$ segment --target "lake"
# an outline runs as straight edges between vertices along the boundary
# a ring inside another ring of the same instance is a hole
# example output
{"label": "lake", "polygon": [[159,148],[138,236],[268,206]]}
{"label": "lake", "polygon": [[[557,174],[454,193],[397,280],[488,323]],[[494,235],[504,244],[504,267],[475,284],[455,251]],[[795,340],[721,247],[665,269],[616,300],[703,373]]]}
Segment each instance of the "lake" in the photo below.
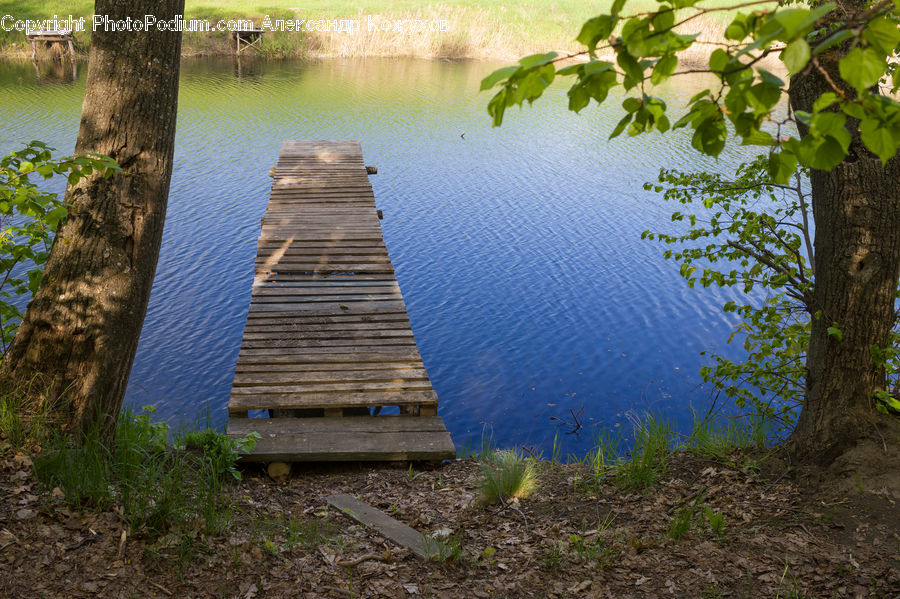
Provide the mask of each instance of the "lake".
{"label": "lake", "polygon": [[[126,397],[128,406],[155,405],[158,416],[176,424],[198,421],[222,425],[250,296],[257,236],[271,181],[268,175],[283,139],[357,139],[367,161],[380,169],[372,181],[387,243],[419,347],[440,401],[440,412],[458,447],[479,447],[488,434],[501,446],[528,446],[549,452],[557,435],[563,455],[588,451],[599,425],[631,429],[630,421],[648,411],[668,416],[684,431],[690,426],[691,406],[702,410],[709,396],[698,375],[704,348],[737,358],[742,350],[724,343],[735,321],[719,308],[736,294],[729,290],[689,290],[659,243],[640,240],[642,230],[672,230],[670,206],[640,186],[655,178],[659,167],[728,169],[753,155],[753,148],[730,147],[717,162],[697,156],[684,132],[606,141],[621,113],[614,98],[602,111],[593,106],[576,115],[566,111],[565,87],[553,87],[532,108],[509,110],[504,127],[493,129],[485,109],[490,95],[478,92],[480,79],[500,64],[368,59],[315,62],[188,61],[183,64],[174,168],[166,227],[154,287]],[[85,65],[73,83],[68,65],[38,79],[31,63],[0,65],[1,151],[6,152],[36,138],[68,154],[75,145],[84,91]],[[661,92],[671,106],[683,105],[694,91],[683,86]],[[574,412],[583,428],[569,435]]]}

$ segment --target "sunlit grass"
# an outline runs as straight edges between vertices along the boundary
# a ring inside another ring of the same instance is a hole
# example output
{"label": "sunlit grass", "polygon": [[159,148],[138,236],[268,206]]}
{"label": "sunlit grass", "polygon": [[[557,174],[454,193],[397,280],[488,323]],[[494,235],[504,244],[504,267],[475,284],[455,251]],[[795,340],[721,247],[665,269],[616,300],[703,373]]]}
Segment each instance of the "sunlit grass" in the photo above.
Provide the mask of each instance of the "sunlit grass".
{"label": "sunlit grass", "polygon": [[488,460],[481,463],[482,477],[479,482],[480,500],[483,504],[492,504],[512,499],[524,499],[528,497],[537,489],[538,481],[535,460],[525,458],[520,454],[512,450],[498,451],[492,460]]}
{"label": "sunlit grass", "polygon": [[[301,57],[311,55],[351,57],[358,56],[409,56],[439,58],[496,58],[508,60],[539,51],[577,51],[582,49],[574,40],[581,26],[588,18],[609,10],[613,0],[586,2],[571,0],[535,0],[515,3],[502,0],[456,0],[442,3],[423,0],[404,0],[388,3],[378,0],[338,0],[301,6],[294,0],[269,0],[258,2],[231,0],[216,2],[187,0],[184,19],[251,19],[259,26],[264,18],[307,20],[330,19],[357,19],[360,27],[356,32],[277,32],[264,35],[261,45],[263,55]],[[86,0],[36,0],[16,7],[14,17],[18,19],[40,19],[71,15],[88,18],[93,14],[93,2]],[[232,41],[227,32],[209,33],[187,32],[184,41],[185,54],[230,54]],[[717,12],[692,22],[690,30],[702,32],[701,40],[720,38],[730,12]],[[378,29],[378,23],[396,20],[447,21],[447,30],[420,32]],[[659,6],[655,0],[632,0],[626,4],[623,15],[645,12]],[[0,32],[0,44],[15,43],[24,53],[26,46],[22,32]],[[723,0],[708,0],[699,4],[705,8],[724,7],[734,3]],[[89,32],[75,35],[82,48],[89,42]]]}

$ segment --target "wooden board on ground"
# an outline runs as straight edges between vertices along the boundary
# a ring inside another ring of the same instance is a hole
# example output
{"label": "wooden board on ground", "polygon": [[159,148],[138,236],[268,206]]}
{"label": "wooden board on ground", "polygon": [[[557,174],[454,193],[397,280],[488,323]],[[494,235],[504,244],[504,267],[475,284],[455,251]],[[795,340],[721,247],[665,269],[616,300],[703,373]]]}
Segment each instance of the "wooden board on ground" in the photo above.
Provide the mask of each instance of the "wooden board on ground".
{"label": "wooden board on ground", "polygon": [[363,525],[376,530],[381,535],[399,545],[408,549],[419,558],[427,560],[437,555],[437,544],[424,534],[392,518],[383,512],[346,494],[336,494],[326,498],[327,502],[342,513]]}
{"label": "wooden board on ground", "polygon": [[[453,444],[437,412],[437,398],[418,350],[383,236],[359,142],[284,141],[277,166],[270,171],[273,181],[269,204],[261,223],[251,300],[229,403],[229,434],[238,437],[255,431],[263,437],[246,459],[260,461],[435,460],[455,457]],[[362,411],[398,405],[405,415],[356,417]],[[245,418],[253,410],[278,410],[276,418]],[[308,416],[291,419],[284,414]]]}

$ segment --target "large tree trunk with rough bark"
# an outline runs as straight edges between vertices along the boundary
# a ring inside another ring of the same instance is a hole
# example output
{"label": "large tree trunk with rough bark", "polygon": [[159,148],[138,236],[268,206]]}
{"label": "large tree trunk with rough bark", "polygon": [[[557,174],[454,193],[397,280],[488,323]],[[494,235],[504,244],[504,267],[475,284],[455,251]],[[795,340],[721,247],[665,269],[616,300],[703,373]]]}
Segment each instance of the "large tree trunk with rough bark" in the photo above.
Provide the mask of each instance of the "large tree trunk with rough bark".
{"label": "large tree trunk with rough bark", "polygon": [[[804,405],[790,441],[802,458],[820,464],[828,464],[865,437],[880,437],[877,428],[882,417],[874,408],[873,394],[885,386],[885,371],[873,360],[872,346],[888,347],[890,332],[894,323],[894,305],[900,271],[900,160],[896,156],[885,165],[860,142],[856,119],[849,119],[852,141],[849,156],[830,172],[813,170],[811,174],[812,205],[815,222],[815,269],[814,310],[819,313],[813,320],[807,359],[807,392]],[[790,99],[793,109],[811,112],[813,103],[822,93],[833,90],[830,81],[841,86],[838,63],[847,48],[835,48],[818,56],[818,65],[812,65],[791,80]],[[844,5],[847,10],[860,10],[865,4],[859,0],[852,0]],[[852,97],[856,93],[845,85],[842,90]],[[840,334],[829,334],[828,327],[839,328]]]}
{"label": "large tree trunk with rough bark", "polygon": [[[56,236],[41,285],[31,301],[3,365],[3,373],[14,383],[35,382],[59,408],[59,417],[68,433],[76,434],[97,420],[110,431],[121,406],[151,291],[164,224],[173,158],[181,42],[181,32],[157,31],[94,31],[76,154],[94,152],[110,155],[125,172],[109,180],[93,175],[68,188],[65,199],[75,207]],[[159,21],[168,21],[183,13],[184,0],[96,0],[95,13],[117,21],[129,18],[143,21],[145,15],[155,15]]]}

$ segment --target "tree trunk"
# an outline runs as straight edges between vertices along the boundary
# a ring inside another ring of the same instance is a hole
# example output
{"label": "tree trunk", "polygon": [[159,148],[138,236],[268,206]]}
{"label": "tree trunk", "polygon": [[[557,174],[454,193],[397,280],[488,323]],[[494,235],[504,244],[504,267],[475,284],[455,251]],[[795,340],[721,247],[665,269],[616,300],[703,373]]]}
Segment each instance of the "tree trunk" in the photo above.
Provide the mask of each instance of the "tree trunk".
{"label": "tree trunk", "polygon": [[[2,368],[13,384],[37,380],[50,401],[61,408],[59,415],[67,431],[74,435],[96,420],[111,431],[124,396],[152,286],[164,224],[173,158],[181,42],[180,31],[102,31],[94,31],[76,154],[94,152],[110,155],[125,172],[109,180],[93,175],[68,188],[65,199],[75,207],[55,238],[41,285],[31,301]],[[184,0],[96,0],[95,13],[116,21],[130,19],[143,21],[145,15],[155,15],[159,21],[168,21],[183,13]]]}
{"label": "tree trunk", "polygon": [[[863,438],[878,435],[875,428],[881,416],[874,408],[873,394],[885,386],[885,371],[872,360],[871,347],[889,347],[900,265],[900,159],[894,157],[883,168],[880,160],[863,146],[857,130],[858,121],[850,118],[847,123],[853,137],[850,152],[843,162],[829,172],[815,170],[811,172],[812,206],[815,223],[815,272],[814,307],[820,316],[813,319],[807,359],[807,391],[804,405],[790,441],[803,459],[821,464],[828,464]],[[814,100],[832,87],[820,70],[812,65],[792,79],[789,93],[792,109],[811,112]],[[847,49],[836,48],[819,55],[819,64],[838,85],[842,85],[837,64]],[[850,10],[863,8],[864,2],[852,0],[844,6]],[[840,335],[828,333],[828,328],[833,326],[840,330]],[[842,89],[851,97],[856,93],[846,85]],[[801,136],[808,132],[801,126]]]}

